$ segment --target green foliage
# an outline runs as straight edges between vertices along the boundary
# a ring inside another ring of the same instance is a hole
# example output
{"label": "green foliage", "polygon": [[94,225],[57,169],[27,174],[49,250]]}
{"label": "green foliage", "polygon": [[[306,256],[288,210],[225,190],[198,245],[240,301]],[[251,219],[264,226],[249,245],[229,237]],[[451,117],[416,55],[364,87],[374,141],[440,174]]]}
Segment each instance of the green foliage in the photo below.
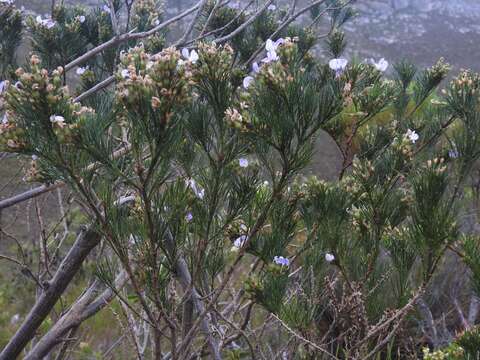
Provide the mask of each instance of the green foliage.
{"label": "green foliage", "polygon": [[21,11],[17,10],[13,4],[2,2],[4,3],[0,3],[0,78],[10,77],[12,71],[16,65],[15,56],[15,52],[21,41],[23,28],[22,21],[22,15]]}
{"label": "green foliage", "polygon": [[476,236],[465,236],[463,240],[463,245],[465,252],[465,262],[472,272],[471,277],[473,289],[477,295],[480,294],[480,244]]}
{"label": "green foliage", "polygon": [[466,330],[459,335],[455,341],[455,343],[463,349],[464,353],[466,359],[475,359],[479,357],[480,353],[480,331],[478,326]]}

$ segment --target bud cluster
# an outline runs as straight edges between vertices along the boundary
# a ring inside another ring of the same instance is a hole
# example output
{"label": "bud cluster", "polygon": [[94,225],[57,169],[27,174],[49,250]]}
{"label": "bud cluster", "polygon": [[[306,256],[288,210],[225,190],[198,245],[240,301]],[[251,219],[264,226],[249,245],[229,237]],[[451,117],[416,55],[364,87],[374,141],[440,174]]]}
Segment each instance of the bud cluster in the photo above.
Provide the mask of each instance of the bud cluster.
{"label": "bud cluster", "polygon": [[68,89],[63,86],[63,68],[59,67],[50,74],[39,66],[40,60],[37,56],[33,55],[30,60],[31,72],[27,72],[22,68],[17,69],[16,74],[18,80],[14,85],[8,84],[5,95],[6,109],[6,115],[0,127],[0,147],[6,151],[12,151],[19,152],[35,145],[30,143],[29,131],[35,131],[35,138],[43,137],[42,141],[48,142],[54,134],[58,142],[64,144],[73,143],[75,132],[86,120],[87,115],[93,113],[92,109],[83,106],[79,103],[74,103],[68,93]]}
{"label": "bud cluster", "polygon": [[201,84],[204,80],[217,81],[227,81],[230,77],[232,73],[232,67],[234,50],[228,44],[220,46],[218,46],[214,43],[199,43],[198,50],[199,59],[197,65],[193,70],[193,79],[196,84]]}
{"label": "bud cluster", "polygon": [[433,160],[429,159],[428,161],[427,159],[426,167],[430,169],[432,169],[438,174],[444,173],[448,167],[444,164],[445,160],[444,158],[434,158]]}
{"label": "bud cluster", "polygon": [[158,9],[157,1],[153,0],[138,0],[134,2],[133,8],[133,12],[132,23],[134,27],[141,28],[145,26],[149,28],[156,26],[160,24],[160,19],[161,14]]}
{"label": "bud cluster", "polygon": [[121,65],[117,75],[117,85],[116,94],[119,104],[128,111],[135,114],[141,114],[145,113],[144,105],[147,100],[151,108],[159,117],[162,124],[167,124],[172,117],[174,108],[185,105],[190,100],[190,92],[191,76],[190,65],[182,62],[180,53],[173,48],[167,48],[160,53],[152,56],[145,52],[143,46],[139,46],[132,49],[121,57]]}
{"label": "bud cluster", "polygon": [[442,92],[446,96],[448,103],[460,113],[470,110],[477,111],[478,109],[478,104],[480,100],[479,92],[480,84],[480,74],[472,72],[468,70],[463,70],[458,76],[451,81],[447,90],[443,89]]}
{"label": "bud cluster", "polygon": [[355,93],[352,98],[353,102],[357,107],[358,110],[366,114],[371,114],[378,110],[383,108],[393,97],[395,93],[395,83],[390,80],[385,80],[383,81],[379,81],[371,85],[366,87],[361,91],[359,93]]}

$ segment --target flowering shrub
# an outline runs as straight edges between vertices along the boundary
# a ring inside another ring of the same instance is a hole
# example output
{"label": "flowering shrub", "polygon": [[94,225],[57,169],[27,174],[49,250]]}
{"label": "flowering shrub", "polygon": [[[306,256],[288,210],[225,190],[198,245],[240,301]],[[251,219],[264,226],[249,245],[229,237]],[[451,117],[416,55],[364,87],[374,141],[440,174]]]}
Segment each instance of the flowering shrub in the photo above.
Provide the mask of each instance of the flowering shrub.
{"label": "flowering shrub", "polygon": [[[437,89],[450,68],[442,60],[422,72],[406,61],[390,66],[386,60],[359,62],[341,57],[346,44],[340,26],[352,13],[343,1],[325,4],[334,25],[326,45],[332,57],[323,62],[310,54],[313,27],[303,33],[293,26],[280,28],[278,35],[269,37],[288,15],[268,2],[251,19],[239,9],[209,2],[196,13],[198,39],[187,47],[163,46],[166,40],[158,34],[141,44],[133,35],[125,36],[128,46],[117,53],[119,42],[80,63],[73,59],[118,29],[119,1],[114,4],[90,13],[84,9],[59,7],[50,19],[30,19],[27,23],[34,35],[35,53],[27,66],[18,69],[0,90],[5,103],[0,133],[0,150],[32,158],[32,167],[25,179],[49,185],[67,183],[90,226],[85,236],[94,237],[91,248],[102,242],[103,253],[96,258],[95,281],[110,291],[108,301],[80,298],[31,350],[31,359],[48,354],[58,342],[94,313],[84,314],[86,303],[98,311],[115,297],[126,315],[118,321],[129,329],[138,358],[150,348],[154,358],[183,359],[191,355],[208,358],[261,358],[400,358],[422,356],[427,359],[460,358],[479,337],[470,330],[477,318],[473,301],[468,321],[455,294],[448,302],[460,317],[439,331],[431,297],[448,259],[456,255],[472,273],[466,289],[478,294],[480,274],[478,238],[464,232],[458,210],[470,206],[464,195],[480,154],[478,75],[465,70],[438,94]],[[342,157],[342,168],[334,182],[303,176],[316,151],[315,143],[320,132],[330,135]],[[141,32],[160,27],[161,12],[154,1],[139,1],[126,9]],[[69,92],[65,72],[75,67],[86,92],[74,98]],[[453,340],[445,337],[461,328],[468,332],[447,350],[434,350]],[[102,93],[86,89],[98,80],[116,85]],[[17,339],[17,332],[0,356],[0,360],[15,352]],[[35,333],[34,319],[26,318],[21,329]],[[73,46],[63,43],[72,36],[83,38]],[[44,296],[60,296],[48,285]],[[57,45],[49,54],[45,50],[49,40]],[[311,14],[315,20],[321,10],[311,6]]]}

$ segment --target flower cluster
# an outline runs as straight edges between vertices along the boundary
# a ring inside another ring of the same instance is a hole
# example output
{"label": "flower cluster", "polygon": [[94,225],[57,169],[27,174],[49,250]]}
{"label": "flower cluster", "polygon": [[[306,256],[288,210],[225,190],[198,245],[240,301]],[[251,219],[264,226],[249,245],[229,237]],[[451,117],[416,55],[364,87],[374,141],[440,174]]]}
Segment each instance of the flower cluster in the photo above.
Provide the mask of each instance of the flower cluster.
{"label": "flower cluster", "polygon": [[[288,38],[280,38],[275,41],[268,39],[265,46],[266,53],[266,57],[261,60],[261,64],[271,64],[279,62],[283,59],[286,63],[290,59],[295,52],[296,47],[292,39]],[[253,74],[245,77],[243,81],[243,86],[246,90],[251,85],[255,78],[254,77],[261,72],[261,67],[256,61],[252,65],[252,70]]]}

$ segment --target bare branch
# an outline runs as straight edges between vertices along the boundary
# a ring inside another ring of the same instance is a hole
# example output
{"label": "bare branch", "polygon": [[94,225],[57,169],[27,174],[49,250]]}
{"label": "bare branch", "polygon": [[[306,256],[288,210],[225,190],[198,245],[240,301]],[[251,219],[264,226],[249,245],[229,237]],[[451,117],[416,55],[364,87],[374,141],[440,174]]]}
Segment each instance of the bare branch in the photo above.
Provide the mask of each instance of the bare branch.
{"label": "bare branch", "polygon": [[65,71],[68,71],[77,66],[83,63],[97,54],[107,49],[117,45],[124,42],[132,40],[136,40],[148,37],[167,27],[168,26],[173,23],[180,20],[196,10],[200,6],[201,2],[197,3],[197,4],[181,13],[158,25],[147,31],[135,33],[127,33],[122,35],[116,36],[108,41],[88,51],[88,52],[67,64],[65,66]]}
{"label": "bare branch", "polygon": [[83,262],[92,249],[100,242],[100,235],[91,229],[87,229],[79,234],[74,244],[62,262],[55,275],[43,292],[20,327],[0,354],[0,360],[9,360],[17,358],[26,346],[35,335],[40,325],[50,312],[80,268]]}

